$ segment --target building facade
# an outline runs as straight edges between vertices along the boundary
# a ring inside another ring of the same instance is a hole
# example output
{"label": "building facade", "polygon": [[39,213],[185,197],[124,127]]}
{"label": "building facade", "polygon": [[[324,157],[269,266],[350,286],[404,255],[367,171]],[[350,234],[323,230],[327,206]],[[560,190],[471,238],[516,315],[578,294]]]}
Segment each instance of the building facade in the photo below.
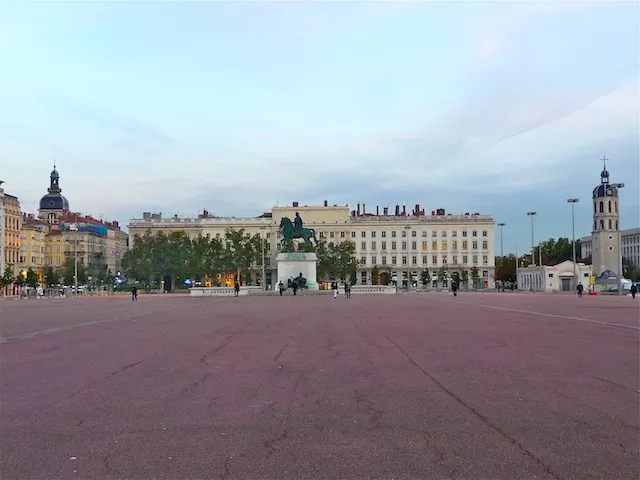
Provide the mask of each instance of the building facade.
{"label": "building facade", "polygon": [[22,220],[20,208],[20,203],[17,197],[4,193],[3,202],[4,244],[4,258],[5,266],[12,269],[14,276],[18,274],[20,261],[20,233],[22,226]]}
{"label": "building facade", "polygon": [[[633,228],[631,229],[621,230],[621,243],[623,264],[631,264],[635,266],[640,266],[640,228]],[[581,237],[581,248],[582,258],[592,257],[593,253],[593,236]]]}
{"label": "building facade", "polygon": [[[517,282],[519,290],[525,290],[541,292],[549,292],[572,291],[572,286],[574,274],[574,266],[573,262],[568,260],[554,266],[531,266],[518,269],[517,274]],[[590,277],[592,273],[592,267],[583,263],[576,263],[576,274],[577,278],[576,285],[581,282],[586,292],[588,290]]]}
{"label": "building facade", "polygon": [[305,227],[314,229],[319,240],[323,240],[330,244],[349,240],[354,243],[358,262],[357,284],[371,284],[373,267],[389,273],[394,284],[403,285],[409,277],[416,286],[423,271],[427,270],[431,276],[431,282],[435,281],[438,271],[442,269],[448,278],[455,271],[461,273],[465,270],[471,279],[471,270],[475,267],[478,272],[480,288],[494,288],[495,261],[494,238],[494,221],[491,215],[470,214],[458,215],[446,214],[443,209],[433,210],[429,216],[417,204],[411,214],[397,204],[393,213],[386,206],[382,212],[376,206],[376,213],[367,213],[365,205],[352,211],[348,206],[329,205],[326,200],[322,206],[302,206],[295,202],[290,206],[278,206],[258,217],[244,218],[215,217],[206,212],[194,218],[183,218],[179,217],[163,218],[161,214],[144,213],[142,218],[131,220],[128,226],[131,246],[135,246],[135,236],[147,233],[183,231],[193,239],[199,235],[224,238],[226,228],[241,229],[252,235],[257,234],[268,241],[265,263],[267,267],[267,284],[270,277],[275,278],[275,257],[281,249],[280,221],[284,216],[293,219],[297,211],[303,219]]}
{"label": "building facade", "polygon": [[38,273],[42,282],[44,270],[46,263],[46,239],[49,227],[47,223],[40,220],[31,215],[22,214],[22,228],[20,234],[20,252],[19,267],[20,271],[25,271],[31,269]]}
{"label": "building facade", "polygon": [[3,181],[0,181],[0,276],[4,274],[5,270],[5,229],[4,200],[4,196],[5,194],[3,186],[2,188]]}

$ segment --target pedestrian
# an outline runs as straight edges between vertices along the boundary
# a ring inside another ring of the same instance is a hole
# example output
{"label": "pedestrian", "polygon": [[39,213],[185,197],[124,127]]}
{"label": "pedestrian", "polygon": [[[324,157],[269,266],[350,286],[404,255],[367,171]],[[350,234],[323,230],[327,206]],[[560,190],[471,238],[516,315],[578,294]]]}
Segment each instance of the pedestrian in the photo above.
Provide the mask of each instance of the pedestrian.
{"label": "pedestrian", "polygon": [[237,297],[239,296],[240,285],[238,281],[236,280],[234,284],[234,296]]}
{"label": "pedestrian", "polygon": [[346,298],[350,299],[351,293],[351,285],[349,282],[345,282],[345,294]]}
{"label": "pedestrian", "polygon": [[631,295],[632,295],[632,299],[636,299],[635,298],[637,291],[637,287],[636,283],[633,283],[630,289]]}
{"label": "pedestrian", "polygon": [[451,288],[454,296],[457,296],[458,285],[457,282],[453,281],[451,285]]}
{"label": "pedestrian", "polygon": [[285,289],[283,284],[281,280],[278,284],[278,285],[280,296],[282,296]]}
{"label": "pedestrian", "polygon": [[338,292],[338,284],[337,282],[333,282],[332,284],[333,294],[334,298],[337,298]]}
{"label": "pedestrian", "polygon": [[132,297],[132,301],[137,301],[138,292],[137,287],[135,284],[133,285],[132,286],[131,291]]}
{"label": "pedestrian", "polygon": [[577,285],[577,289],[578,297],[582,299],[583,293],[584,288],[581,282]]}

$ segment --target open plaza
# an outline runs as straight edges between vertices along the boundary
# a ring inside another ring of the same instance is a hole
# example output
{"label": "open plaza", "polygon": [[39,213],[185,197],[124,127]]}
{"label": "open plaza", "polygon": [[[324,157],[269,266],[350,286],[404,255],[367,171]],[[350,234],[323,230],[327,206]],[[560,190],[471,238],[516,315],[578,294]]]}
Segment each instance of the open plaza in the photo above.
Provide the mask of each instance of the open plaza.
{"label": "open plaza", "polygon": [[446,292],[354,296],[302,295],[195,298],[184,295],[141,295],[136,303],[126,296],[0,301],[0,358],[2,367],[1,478],[242,479],[392,479],[636,479],[639,475],[639,327],[637,299],[614,296],[584,297],[529,293],[462,292],[457,298]]}

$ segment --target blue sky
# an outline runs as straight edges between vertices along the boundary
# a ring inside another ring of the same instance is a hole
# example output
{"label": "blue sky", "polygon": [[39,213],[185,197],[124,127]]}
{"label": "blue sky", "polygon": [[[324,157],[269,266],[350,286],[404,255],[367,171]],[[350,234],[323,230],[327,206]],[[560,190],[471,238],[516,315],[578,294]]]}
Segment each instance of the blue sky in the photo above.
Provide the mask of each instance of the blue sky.
{"label": "blue sky", "polygon": [[4,2],[0,8],[0,173],[7,192],[20,196],[25,211],[34,211],[45,192],[54,155],[61,175],[61,185],[74,210],[124,222],[146,210],[187,216],[205,208],[218,215],[254,215],[288,202],[387,205],[419,203],[428,210],[441,207],[453,212],[484,212],[505,223],[505,251],[525,250],[531,242],[527,210],[537,210],[536,238],[571,235],[569,196],[581,197],[576,212],[578,235],[589,234],[591,223],[591,196],[606,154],[612,180],[627,183],[622,195],[622,227],[636,227],[639,223],[639,6],[632,2],[111,2]]}

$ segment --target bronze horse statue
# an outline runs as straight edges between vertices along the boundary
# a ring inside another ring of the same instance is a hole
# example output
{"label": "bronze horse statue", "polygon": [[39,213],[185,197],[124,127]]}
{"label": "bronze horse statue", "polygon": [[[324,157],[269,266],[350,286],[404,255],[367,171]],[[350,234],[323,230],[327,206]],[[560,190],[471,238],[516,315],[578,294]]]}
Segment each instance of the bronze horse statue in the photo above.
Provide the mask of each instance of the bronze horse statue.
{"label": "bronze horse statue", "polygon": [[280,227],[283,237],[281,241],[283,246],[289,241],[295,239],[301,239],[313,247],[312,238],[316,246],[318,242],[315,234],[315,230],[311,228],[304,228],[295,229],[291,220],[287,217],[282,217],[280,223]]}

